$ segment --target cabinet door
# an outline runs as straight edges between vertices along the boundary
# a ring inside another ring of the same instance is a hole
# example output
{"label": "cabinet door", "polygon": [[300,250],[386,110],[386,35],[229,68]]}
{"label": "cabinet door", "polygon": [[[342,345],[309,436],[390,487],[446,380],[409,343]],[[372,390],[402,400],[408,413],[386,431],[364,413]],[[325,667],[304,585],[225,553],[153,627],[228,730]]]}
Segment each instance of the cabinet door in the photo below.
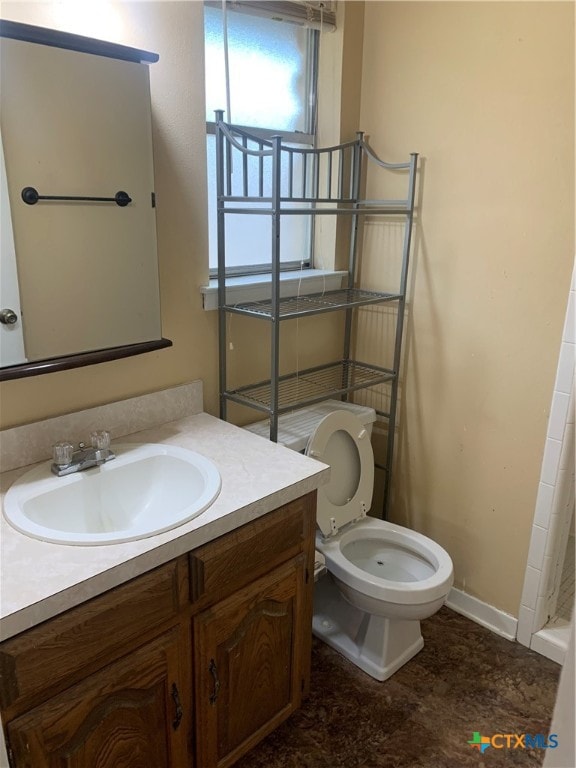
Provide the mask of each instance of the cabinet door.
{"label": "cabinet door", "polygon": [[6,732],[16,768],[152,768],[183,768],[190,765],[187,753],[190,713],[185,707],[190,696],[184,675],[180,669],[179,653],[186,654],[186,644],[178,628],[140,648],[132,654],[88,677],[83,681],[9,723]]}
{"label": "cabinet door", "polygon": [[307,619],[304,556],[299,556],[209,609],[194,617],[196,716],[196,752],[198,765],[204,768],[223,768],[232,764],[287,717],[300,705],[307,667],[304,658],[309,646],[310,625]]}

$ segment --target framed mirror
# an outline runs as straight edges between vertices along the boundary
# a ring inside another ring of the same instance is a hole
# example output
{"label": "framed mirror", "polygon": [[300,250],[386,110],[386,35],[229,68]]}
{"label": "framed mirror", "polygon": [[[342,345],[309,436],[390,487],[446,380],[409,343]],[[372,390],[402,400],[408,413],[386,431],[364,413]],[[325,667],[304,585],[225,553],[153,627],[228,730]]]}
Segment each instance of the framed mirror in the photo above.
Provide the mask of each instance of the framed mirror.
{"label": "framed mirror", "polygon": [[172,345],[162,337],[156,235],[149,64],[158,60],[157,54],[4,20],[0,24],[0,52],[2,240],[0,286],[0,380],[21,377],[124,357]]}

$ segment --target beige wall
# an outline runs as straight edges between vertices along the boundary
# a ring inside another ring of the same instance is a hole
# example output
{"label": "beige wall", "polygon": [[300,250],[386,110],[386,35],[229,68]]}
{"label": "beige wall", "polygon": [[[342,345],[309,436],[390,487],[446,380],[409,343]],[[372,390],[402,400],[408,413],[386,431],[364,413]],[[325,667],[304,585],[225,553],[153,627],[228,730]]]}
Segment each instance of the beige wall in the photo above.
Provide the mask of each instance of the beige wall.
{"label": "beige wall", "polygon": [[368,2],[365,7],[364,52],[360,122],[377,153],[388,159],[403,158],[410,150],[422,153],[420,181],[422,203],[417,227],[411,311],[407,331],[405,385],[391,518],[431,535],[449,551],[455,563],[456,587],[517,616],[574,253],[574,4],[545,2]]}
{"label": "beige wall", "polygon": [[0,385],[0,423],[3,428],[124,398],[200,378],[205,382],[206,407],[214,413],[217,401],[217,367],[216,314],[202,311],[199,287],[208,280],[205,169],[205,145],[202,4],[197,2],[111,2],[107,3],[1,2],[2,18],[83,34],[157,52],[161,59],[150,67],[157,204],[157,227],[163,334],[174,342],[172,348],[127,359],[70,371],[6,382]]}

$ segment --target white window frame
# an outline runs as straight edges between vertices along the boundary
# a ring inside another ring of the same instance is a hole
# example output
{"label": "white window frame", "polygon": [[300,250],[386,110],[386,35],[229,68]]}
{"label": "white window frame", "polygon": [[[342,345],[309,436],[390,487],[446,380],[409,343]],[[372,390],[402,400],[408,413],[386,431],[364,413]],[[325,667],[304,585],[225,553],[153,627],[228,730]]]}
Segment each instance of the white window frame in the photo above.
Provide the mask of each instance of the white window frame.
{"label": "white window frame", "polygon": [[[308,45],[307,60],[308,102],[306,106],[306,131],[290,131],[241,125],[239,127],[258,138],[269,140],[274,136],[281,135],[285,143],[301,144],[310,147],[316,146],[317,120],[317,93],[318,81],[319,27],[315,22],[304,25],[308,28]],[[276,11],[273,7],[280,4],[261,0],[257,3],[250,2],[229,4],[228,11],[238,11],[249,14],[277,18]],[[312,218],[308,259],[282,262],[279,269],[283,272],[313,270],[314,221]],[[266,265],[252,265],[246,264],[227,268],[226,273],[227,278],[243,278],[250,275],[269,274],[271,269]],[[206,121],[206,135],[215,135],[215,121]],[[206,0],[204,5],[221,10],[221,2]],[[217,268],[212,266],[209,270],[211,281],[217,277]],[[301,3],[288,3],[301,12]],[[289,18],[283,18],[283,21],[302,22]]]}

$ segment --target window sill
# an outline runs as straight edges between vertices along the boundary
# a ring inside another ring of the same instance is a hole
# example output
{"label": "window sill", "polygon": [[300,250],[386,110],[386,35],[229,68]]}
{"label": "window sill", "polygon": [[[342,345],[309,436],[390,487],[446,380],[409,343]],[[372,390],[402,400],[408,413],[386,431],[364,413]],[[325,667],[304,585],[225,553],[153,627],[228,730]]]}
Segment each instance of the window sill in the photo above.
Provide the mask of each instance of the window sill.
{"label": "window sill", "polygon": [[[307,295],[340,289],[348,274],[346,271],[337,271],[313,269],[285,272],[280,275],[280,290],[281,298],[300,295]],[[227,301],[230,305],[246,302],[271,300],[271,277],[269,273],[249,276],[227,278],[226,282],[227,294]],[[218,306],[218,288],[216,279],[211,279],[208,286],[204,286],[200,288],[202,294],[204,310],[216,310]]]}

